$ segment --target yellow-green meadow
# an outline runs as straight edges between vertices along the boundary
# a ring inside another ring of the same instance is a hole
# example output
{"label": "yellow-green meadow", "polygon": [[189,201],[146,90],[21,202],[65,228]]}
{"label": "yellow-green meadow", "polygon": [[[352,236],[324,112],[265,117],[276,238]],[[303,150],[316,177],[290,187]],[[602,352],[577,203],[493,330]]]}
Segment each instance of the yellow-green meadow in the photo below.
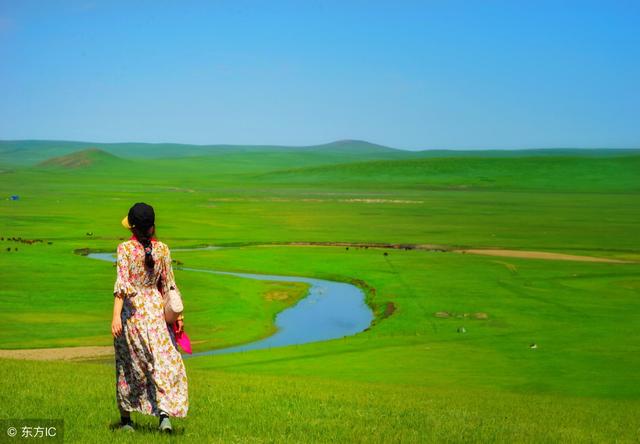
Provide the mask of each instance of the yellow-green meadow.
{"label": "yellow-green meadow", "polygon": [[[4,381],[0,390],[1,418],[64,418],[67,442],[145,442],[162,439],[190,442],[636,442],[640,437],[640,236],[640,153],[636,150],[561,150],[450,152],[407,152],[349,140],[316,148],[175,146],[171,145],[0,142],[0,339],[5,355],[0,361]],[[106,356],[69,361],[11,359],[9,350],[113,345],[110,329],[115,269],[111,263],[87,259],[86,252],[112,252],[129,234],[119,223],[134,202],[148,202],[156,209],[157,236],[173,249],[213,245],[225,248],[172,252],[177,282],[185,300],[185,326],[198,352],[251,342],[274,334],[274,317],[306,296],[305,284],[244,279],[236,276],[188,272],[185,268],[310,277],[350,283],[361,287],[376,318],[370,328],[352,336],[315,343],[185,359],[189,381],[189,416],[175,420],[176,438],[157,436],[154,418],[133,414],[140,430],[132,437],[111,429],[117,422],[113,357]],[[554,253],[620,261],[580,261],[463,253],[462,249],[492,249]]]}

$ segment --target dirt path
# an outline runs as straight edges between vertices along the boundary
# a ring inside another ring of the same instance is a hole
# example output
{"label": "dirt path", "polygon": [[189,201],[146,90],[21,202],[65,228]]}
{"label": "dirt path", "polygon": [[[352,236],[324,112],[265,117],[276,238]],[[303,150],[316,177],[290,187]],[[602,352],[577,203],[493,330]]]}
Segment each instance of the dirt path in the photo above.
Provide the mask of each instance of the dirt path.
{"label": "dirt path", "polygon": [[[239,245],[249,247],[275,247],[290,246],[307,247],[311,246],[318,247],[339,247],[389,249],[412,250],[421,250],[437,252],[445,252],[464,253],[497,256],[536,259],[613,263],[621,263],[636,264],[640,261],[626,260],[588,256],[573,255],[561,253],[485,248],[487,249],[460,249],[449,245],[435,244],[408,244],[386,243],[360,242],[302,241],[296,242],[249,243]],[[87,249],[74,250],[76,253],[84,254],[90,251]]]}
{"label": "dirt path", "polygon": [[[13,349],[15,350],[0,349],[0,358],[46,361],[55,360],[72,361],[114,356],[114,348],[111,344],[110,346],[90,346],[68,347],[52,348],[30,349]],[[205,342],[206,341],[192,341],[193,345]]]}
{"label": "dirt path", "polygon": [[257,244],[252,246],[276,247],[274,246],[319,246],[332,247],[339,246],[359,248],[377,248],[388,249],[421,250],[443,252],[465,253],[474,254],[507,257],[554,260],[615,263],[638,263],[638,261],[625,260],[588,256],[573,255],[561,253],[500,249],[457,249],[447,245],[429,244],[406,244],[351,242],[281,242],[283,243],[261,244]]}
{"label": "dirt path", "polygon": [[5,358],[27,360],[63,360],[68,361],[79,360],[87,358],[105,357],[114,355],[114,346],[81,346],[79,347],[45,348],[39,349],[0,350],[0,358]]}
{"label": "dirt path", "polygon": [[630,261],[607,258],[603,258],[587,256],[582,256],[557,253],[529,251],[498,249],[460,249],[451,251],[457,253],[466,253],[483,255],[507,257],[556,260],[592,262],[626,263],[637,263],[634,261]]}

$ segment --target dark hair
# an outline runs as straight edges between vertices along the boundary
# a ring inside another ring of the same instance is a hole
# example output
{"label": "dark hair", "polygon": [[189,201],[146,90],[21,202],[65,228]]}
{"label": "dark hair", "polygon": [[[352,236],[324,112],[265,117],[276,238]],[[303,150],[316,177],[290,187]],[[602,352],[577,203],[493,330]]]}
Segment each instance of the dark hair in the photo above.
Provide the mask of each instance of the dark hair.
{"label": "dark hair", "polygon": [[152,237],[155,232],[155,224],[147,228],[143,228],[136,226],[132,227],[131,229],[137,240],[141,243],[144,248],[145,254],[145,265],[148,272],[153,271],[154,267],[154,260],[152,254],[152,248],[153,248],[151,240]]}
{"label": "dark hair", "polygon": [[138,202],[130,208],[127,218],[132,231],[135,236],[144,248],[145,254],[145,265],[148,273],[152,272],[154,267],[154,262],[152,254],[152,244],[151,239],[155,231],[155,213],[153,207],[143,202]]}

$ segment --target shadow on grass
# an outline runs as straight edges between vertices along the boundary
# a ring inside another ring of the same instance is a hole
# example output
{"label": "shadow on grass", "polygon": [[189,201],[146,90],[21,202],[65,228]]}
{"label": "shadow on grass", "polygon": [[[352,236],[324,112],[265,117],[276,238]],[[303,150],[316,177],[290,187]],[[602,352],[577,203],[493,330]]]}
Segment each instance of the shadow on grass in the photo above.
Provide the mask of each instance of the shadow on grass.
{"label": "shadow on grass", "polygon": [[150,437],[155,436],[165,436],[169,437],[174,436],[180,436],[184,435],[185,431],[184,427],[177,427],[173,425],[173,432],[162,432],[158,429],[158,425],[150,422],[141,422],[132,420],[133,426],[135,430],[133,431],[129,431],[120,429],[120,421],[111,422],[109,429],[115,433],[125,435],[142,435]]}

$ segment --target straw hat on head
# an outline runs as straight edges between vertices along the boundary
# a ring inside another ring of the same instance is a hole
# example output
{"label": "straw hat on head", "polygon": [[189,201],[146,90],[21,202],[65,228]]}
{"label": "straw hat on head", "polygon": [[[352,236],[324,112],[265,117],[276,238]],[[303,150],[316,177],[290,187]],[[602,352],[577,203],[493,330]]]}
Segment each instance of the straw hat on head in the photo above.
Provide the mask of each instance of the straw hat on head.
{"label": "straw hat on head", "polygon": [[134,227],[138,227],[142,229],[146,229],[149,228],[155,224],[155,215],[153,207],[145,203],[137,203],[130,208],[127,216],[124,217],[121,222],[125,228],[130,229]]}

